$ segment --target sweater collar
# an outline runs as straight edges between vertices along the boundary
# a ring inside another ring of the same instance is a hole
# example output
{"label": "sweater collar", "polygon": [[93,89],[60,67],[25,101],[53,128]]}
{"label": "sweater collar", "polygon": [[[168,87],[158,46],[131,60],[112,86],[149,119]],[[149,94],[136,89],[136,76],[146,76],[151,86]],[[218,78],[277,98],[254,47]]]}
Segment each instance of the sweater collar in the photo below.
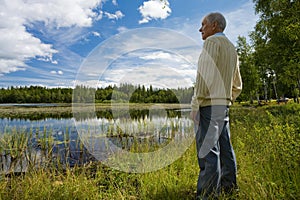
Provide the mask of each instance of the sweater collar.
{"label": "sweater collar", "polygon": [[218,33],[213,34],[216,36],[224,36],[226,35],[222,32],[218,32]]}

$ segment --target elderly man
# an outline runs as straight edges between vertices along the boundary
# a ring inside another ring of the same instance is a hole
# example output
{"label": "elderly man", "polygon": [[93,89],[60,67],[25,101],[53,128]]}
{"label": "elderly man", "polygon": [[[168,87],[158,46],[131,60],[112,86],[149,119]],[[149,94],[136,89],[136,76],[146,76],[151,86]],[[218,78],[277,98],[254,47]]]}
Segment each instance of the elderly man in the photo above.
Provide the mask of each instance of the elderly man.
{"label": "elderly man", "polygon": [[235,100],[240,93],[242,88],[242,83],[238,63],[238,56],[235,48],[223,32],[226,26],[226,22],[224,16],[219,13],[211,13],[203,18],[201,27],[199,31],[202,33],[202,38],[204,41],[203,49],[198,61],[198,67],[196,81],[194,89],[194,93],[191,104],[192,109],[191,113],[191,117],[196,124],[196,143],[198,159],[200,170],[197,186],[197,198],[202,199],[206,199],[210,197],[215,197],[219,195],[220,191],[231,192],[237,187],[236,176],[237,171],[235,154],[230,141],[229,116],[228,117],[229,107]]}

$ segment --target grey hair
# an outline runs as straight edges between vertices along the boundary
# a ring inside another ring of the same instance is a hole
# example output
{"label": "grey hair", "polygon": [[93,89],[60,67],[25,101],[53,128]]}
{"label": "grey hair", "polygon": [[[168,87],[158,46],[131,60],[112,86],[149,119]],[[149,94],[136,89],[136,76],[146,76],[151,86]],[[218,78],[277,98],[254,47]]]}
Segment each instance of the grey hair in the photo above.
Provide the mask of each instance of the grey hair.
{"label": "grey hair", "polygon": [[217,22],[218,27],[219,27],[223,32],[226,26],[226,22],[225,18],[221,13],[215,12],[213,13],[212,13],[209,14],[205,17],[207,21],[211,24],[212,23]]}

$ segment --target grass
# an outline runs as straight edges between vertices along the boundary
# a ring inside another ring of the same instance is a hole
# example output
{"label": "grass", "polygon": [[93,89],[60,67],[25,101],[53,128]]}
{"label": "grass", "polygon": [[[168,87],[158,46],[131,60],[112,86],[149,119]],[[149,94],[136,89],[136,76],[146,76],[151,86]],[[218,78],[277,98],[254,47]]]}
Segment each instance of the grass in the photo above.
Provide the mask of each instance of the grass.
{"label": "grass", "polygon": [[[133,199],[194,199],[197,177],[199,171],[196,156],[195,144],[193,143],[190,147],[180,158],[170,165],[157,171],[143,174],[127,173],[114,170],[97,162],[88,163],[83,166],[60,168],[53,166],[42,168],[31,168],[27,173],[19,175],[13,174],[1,176],[0,185],[0,199]],[[236,153],[238,165],[238,182],[240,189],[239,193],[234,196],[221,195],[220,199],[300,199],[300,172],[299,168],[300,158],[300,104],[288,104],[286,105],[274,105],[255,108],[249,107],[233,107],[230,112],[232,141]],[[13,140],[23,141],[25,137],[21,137]],[[26,148],[21,145],[22,149]],[[5,141],[9,141],[6,137]]]}

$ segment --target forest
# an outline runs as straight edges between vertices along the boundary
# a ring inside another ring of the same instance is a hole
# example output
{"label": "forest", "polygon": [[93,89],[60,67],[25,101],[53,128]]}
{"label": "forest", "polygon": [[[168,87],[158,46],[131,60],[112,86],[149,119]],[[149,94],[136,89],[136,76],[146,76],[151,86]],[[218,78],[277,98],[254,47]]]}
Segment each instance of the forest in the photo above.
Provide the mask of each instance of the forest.
{"label": "forest", "polygon": [[193,92],[193,88],[163,89],[152,88],[152,85],[148,88],[140,85],[136,86],[129,84],[122,84],[119,86],[110,86],[103,88],[90,88],[83,86],[78,86],[73,89],[71,88],[48,88],[39,86],[21,87],[10,87],[6,89],[0,89],[0,103],[70,103],[75,102],[86,103],[90,103],[94,102],[99,103],[119,102],[142,103],[190,103]]}

